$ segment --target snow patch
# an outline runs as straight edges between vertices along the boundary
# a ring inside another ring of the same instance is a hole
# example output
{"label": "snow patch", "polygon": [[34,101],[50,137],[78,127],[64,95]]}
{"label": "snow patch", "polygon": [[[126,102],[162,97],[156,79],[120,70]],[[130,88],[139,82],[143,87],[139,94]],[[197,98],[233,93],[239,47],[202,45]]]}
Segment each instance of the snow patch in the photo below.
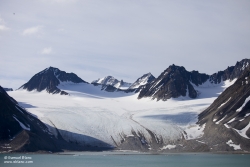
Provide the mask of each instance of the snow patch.
{"label": "snow patch", "polygon": [[242,130],[238,130],[233,128],[239,135],[247,139],[250,139],[246,134],[247,131],[250,127],[250,123],[248,123],[248,125],[244,128]]}
{"label": "snow patch", "polygon": [[165,145],[167,146],[163,146],[163,147],[159,149],[161,150],[170,149],[168,150],[176,148],[176,145]]}
{"label": "snow patch", "polygon": [[250,113],[247,113],[244,117],[246,118],[247,117],[250,115]]}
{"label": "snow patch", "polygon": [[153,84],[153,86],[148,90],[150,90],[156,87],[162,80],[161,78],[160,80]]}
{"label": "snow patch", "polygon": [[250,96],[246,98],[245,101],[241,107],[236,110],[236,112],[240,112],[242,109],[250,99]]}
{"label": "snow patch", "polygon": [[231,81],[230,80],[222,81],[218,84],[216,84],[212,83],[208,80],[201,85],[197,86],[191,82],[190,81],[191,85],[195,88],[195,90],[199,92],[199,96],[196,98],[202,99],[200,98],[205,98],[218,97],[225,89],[233,84],[237,79],[235,79]]}
{"label": "snow patch", "polygon": [[238,145],[234,144],[232,140],[228,140],[230,141],[226,142],[227,146],[228,144],[229,146],[234,148],[234,150],[241,150],[241,149],[240,145]]}
{"label": "snow patch", "polygon": [[245,70],[246,66],[247,68],[249,64],[248,62],[245,62],[242,67],[241,69],[242,71]]}
{"label": "snow patch", "polygon": [[14,116],[13,117],[17,122],[18,120],[18,122],[23,129],[30,131],[30,129],[31,128],[27,127]]}
{"label": "snow patch", "polygon": [[19,108],[15,106],[17,110],[18,109],[23,115],[23,113]]}
{"label": "snow patch", "polygon": [[218,108],[219,108],[226,104],[231,98],[231,96],[227,101],[221,104]]}
{"label": "snow patch", "polygon": [[205,142],[197,140],[196,139],[197,142],[205,144]]}
{"label": "snow patch", "polygon": [[201,125],[203,126],[195,125],[189,126],[189,127],[185,129],[185,132],[188,134],[184,135],[186,140],[201,138],[204,133],[203,131],[204,131],[206,124]]}
{"label": "snow patch", "polygon": [[232,119],[228,122],[226,123],[230,123],[234,121],[236,119],[234,118]]}
{"label": "snow patch", "polygon": [[134,137],[134,135],[130,134],[131,135],[126,135],[126,137]]}
{"label": "snow patch", "polygon": [[225,127],[229,129],[230,127],[226,124],[224,124]]}
{"label": "snow patch", "polygon": [[216,124],[218,124],[225,119],[227,115],[226,114],[223,118],[216,122]]}

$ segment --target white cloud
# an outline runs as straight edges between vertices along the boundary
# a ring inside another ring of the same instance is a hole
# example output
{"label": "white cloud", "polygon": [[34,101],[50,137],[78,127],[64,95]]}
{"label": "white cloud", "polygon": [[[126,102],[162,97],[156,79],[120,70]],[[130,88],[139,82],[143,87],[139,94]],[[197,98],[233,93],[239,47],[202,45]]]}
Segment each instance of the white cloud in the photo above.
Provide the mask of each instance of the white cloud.
{"label": "white cloud", "polygon": [[0,25],[0,31],[5,31],[10,29],[4,25]]}
{"label": "white cloud", "polygon": [[[22,68],[18,67],[18,71],[33,68],[31,73],[22,72],[18,73],[20,77],[26,77],[27,80],[40,70],[49,66],[53,66],[79,74],[86,70],[94,72],[88,74],[82,73],[82,78],[89,81],[108,75],[113,75],[117,78],[123,79],[132,77],[133,80],[145,73],[150,72],[157,76],[171,64],[182,65],[188,70],[198,70],[202,72],[211,74],[235,64],[235,62],[249,56],[250,50],[249,44],[250,40],[250,1],[206,1],[169,1],[155,0],[136,1],[130,0],[125,1],[101,0],[86,0],[73,3],[69,0],[49,0],[23,1],[7,0],[0,8],[0,25],[3,25],[2,29],[9,28],[9,31],[0,31],[2,44],[0,48],[1,62],[5,65],[2,71],[8,71],[22,62],[30,61],[31,57],[40,58]],[[15,70],[10,76],[17,76]],[[18,61],[14,66],[13,60]],[[3,56],[7,56],[3,62]],[[45,60],[41,64],[41,59]]]}
{"label": "white cloud", "polygon": [[43,26],[34,26],[36,27],[32,27],[25,29],[22,33],[22,35],[34,35],[40,33],[41,33]]}
{"label": "white cloud", "polygon": [[10,29],[5,25],[5,22],[1,17],[0,15],[0,31],[6,31]]}
{"label": "white cloud", "polygon": [[41,53],[42,54],[51,54],[52,52],[52,48],[51,47],[47,47],[43,49]]}

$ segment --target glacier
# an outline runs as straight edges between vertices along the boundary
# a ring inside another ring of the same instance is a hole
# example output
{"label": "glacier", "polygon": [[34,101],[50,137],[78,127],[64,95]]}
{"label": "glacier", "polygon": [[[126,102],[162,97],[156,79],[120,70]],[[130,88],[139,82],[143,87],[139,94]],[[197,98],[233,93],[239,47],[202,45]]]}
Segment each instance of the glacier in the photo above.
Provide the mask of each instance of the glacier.
{"label": "glacier", "polygon": [[[192,99],[187,96],[186,97],[172,98],[166,101],[157,101],[150,98],[137,99],[139,93],[126,93],[121,91],[113,92],[102,91],[100,85],[96,86],[86,83],[60,82],[58,88],[69,93],[68,97],[57,94],[48,94],[45,90],[41,92],[33,91],[30,92],[23,89],[13,91],[8,93],[17,100],[22,107],[48,125],[50,132],[58,137],[58,133],[67,141],[76,142],[81,144],[99,146],[103,146],[103,143],[107,143],[111,147],[117,147],[128,138],[135,135],[142,137],[141,142],[147,143],[149,148],[153,141],[161,143],[160,148],[180,139],[192,139],[199,138],[202,134],[204,127],[200,127],[196,124],[198,114],[208,107],[222,91],[234,82],[225,81],[225,82],[211,86],[206,83],[200,86],[194,86],[200,92],[200,96],[196,99]],[[98,139],[98,140],[91,140],[85,136],[89,136]],[[78,135],[73,134],[82,134],[82,136]],[[30,105],[34,107],[26,107]],[[101,143],[97,141],[104,141]]]}

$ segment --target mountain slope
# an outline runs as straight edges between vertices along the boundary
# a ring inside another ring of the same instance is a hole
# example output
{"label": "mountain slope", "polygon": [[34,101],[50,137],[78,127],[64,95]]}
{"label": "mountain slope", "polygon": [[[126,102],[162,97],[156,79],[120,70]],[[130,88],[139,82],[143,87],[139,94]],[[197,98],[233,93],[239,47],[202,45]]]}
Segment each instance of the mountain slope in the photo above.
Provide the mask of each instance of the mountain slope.
{"label": "mountain slope", "polygon": [[151,73],[146,73],[148,74],[144,74],[142,77],[138,78],[133,84],[132,83],[128,89],[135,89],[139,88],[139,87],[147,84],[152,82],[155,78]]}
{"label": "mountain slope", "polygon": [[36,74],[26,83],[19,88],[20,89],[25,89],[29,91],[36,90],[39,92],[45,90],[49,93],[55,94],[59,93],[63,95],[67,95],[68,93],[64,91],[61,91],[57,86],[62,82],[84,83],[87,83],[76,75],[77,74],[71,73],[67,73],[64,71],[60,71],[58,68],[50,67]]}
{"label": "mountain slope", "polygon": [[13,89],[11,88],[2,88],[6,91],[13,91]]}
{"label": "mountain slope", "polygon": [[[237,149],[242,150],[250,150],[250,66],[248,66],[243,73],[232,86],[228,87],[210,106],[199,115],[199,119],[198,123],[201,125],[206,125],[204,132],[205,134],[203,140],[215,150],[233,150]],[[215,148],[214,145],[220,144]]]}
{"label": "mountain slope", "polygon": [[49,133],[48,128],[39,120],[25,111],[25,110],[20,107],[16,101],[7,94],[0,85],[0,115],[1,113],[0,120],[0,146],[1,144],[0,150],[3,151],[36,151],[40,150],[59,151],[61,150],[55,145],[55,139],[53,135]]}

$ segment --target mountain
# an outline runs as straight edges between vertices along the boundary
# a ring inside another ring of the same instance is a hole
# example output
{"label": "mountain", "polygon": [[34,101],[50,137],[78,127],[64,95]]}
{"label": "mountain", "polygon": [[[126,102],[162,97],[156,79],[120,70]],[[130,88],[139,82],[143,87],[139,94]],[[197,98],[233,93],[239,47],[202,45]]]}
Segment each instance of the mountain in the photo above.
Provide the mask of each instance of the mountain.
{"label": "mountain", "polygon": [[81,83],[87,83],[87,82],[78,77],[76,74],[72,73],[67,73],[64,71],[60,71],[58,68],[50,67],[36,74],[26,83],[19,88],[20,89],[25,89],[29,91],[36,90],[39,92],[45,90],[50,93],[55,94],[59,93],[62,95],[68,95],[68,93],[64,91],[62,91],[57,87],[60,83],[64,82]]}
{"label": "mountain", "polygon": [[96,80],[95,80],[90,84],[97,85],[102,85],[102,90],[108,91],[109,92],[113,92],[118,91],[128,93],[133,92],[138,93],[136,92],[140,91],[140,88],[148,83],[152,82],[155,78],[151,73],[146,73],[148,74],[145,74],[141,77],[136,80],[133,84],[125,82],[122,80],[120,81],[111,76],[107,76],[107,77]]}
{"label": "mountain", "polygon": [[231,66],[224,70],[225,71],[220,71],[211,75],[209,78],[209,80],[212,84],[213,83],[217,84],[223,82],[221,81],[232,80],[239,77],[250,64],[250,59],[244,59],[239,62],[237,60],[237,64],[236,62],[235,66]]}
{"label": "mountain", "polygon": [[[200,113],[198,119],[199,119],[198,124],[205,125],[204,134],[202,140],[214,150],[238,150],[250,150],[250,87],[250,66],[245,66],[244,72],[237,80],[234,84],[226,89],[207,109]],[[237,69],[230,75],[236,77],[237,75],[237,71],[244,70],[241,68],[235,68]],[[215,147],[216,143],[218,146]]]}
{"label": "mountain", "polygon": [[200,85],[206,81],[209,77],[207,74],[201,74],[197,71],[188,72],[184,67],[177,66],[173,64],[173,65],[169,66],[164,72],[160,74],[160,76],[153,81],[149,84],[148,84],[141,90],[139,96],[138,94],[138,99],[142,98],[143,97],[152,97],[153,99],[162,100],[164,101],[172,97],[176,98],[180,96],[184,96],[188,95],[191,98],[196,98],[198,94],[191,83],[195,84],[196,85]]}
{"label": "mountain", "polygon": [[147,84],[152,82],[155,78],[151,73],[146,73],[148,74],[145,74],[141,77],[139,78],[132,84],[131,85],[128,89],[135,89],[139,88],[139,87]]}
{"label": "mountain", "polygon": [[19,106],[17,102],[6,93],[4,89],[0,85],[0,115],[1,113],[0,120],[0,151],[33,151],[42,150],[59,151],[61,150],[55,146],[55,140],[54,136],[50,134],[47,127],[38,119],[27,112]]}
{"label": "mountain", "polygon": [[[56,152],[66,150],[72,150],[83,151],[90,150],[88,151],[101,150],[106,150],[111,148],[109,147],[100,147],[81,144],[71,141],[66,141],[62,136],[62,134],[66,133],[70,136],[77,136],[80,138],[85,138],[88,140],[96,142],[100,145],[104,145],[107,146],[107,144],[97,139],[84,135],[78,134],[64,130],[52,127],[49,125],[44,123],[38,119],[36,115],[31,114],[21,107],[17,101],[8,95],[4,89],[0,85],[0,152],[37,152],[41,151],[52,152]],[[31,108],[37,108],[31,105],[25,104]],[[55,132],[58,134],[56,135],[50,132]]]}
{"label": "mountain", "polygon": [[130,83],[125,82],[122,80],[120,81],[115,78],[111,76],[109,76],[102,78],[100,80],[100,78],[91,82],[91,84],[98,85],[102,85],[106,87],[109,86],[111,88],[113,87],[119,89],[126,89],[132,84]]}
{"label": "mountain", "polygon": [[13,91],[13,89],[11,88],[2,88],[6,91]]}
{"label": "mountain", "polygon": [[188,72],[185,68],[181,66],[171,65],[157,78],[149,84],[145,85],[140,92],[138,96],[138,100],[144,97],[150,97],[153,99],[162,100],[164,101],[171,98],[176,98],[182,96],[187,96],[191,98],[195,98],[199,96],[200,93],[197,89],[205,84],[209,84],[214,86],[219,84],[223,81],[232,80],[239,77],[243,73],[245,68],[249,66],[250,62],[250,59],[243,59],[241,62],[237,62],[235,66],[228,67],[226,70],[215,73],[211,75],[200,73],[198,71],[194,71]]}
{"label": "mountain", "polygon": [[[249,136],[250,119],[249,102],[249,78],[250,66],[246,58],[235,65],[212,75],[202,74],[197,71],[187,71],[184,67],[173,65],[169,66],[160,76],[154,79],[148,73],[137,80],[135,86],[142,85],[137,88],[124,90],[114,87],[118,82],[113,79],[104,82],[105,78],[92,84],[88,84],[84,82],[75,83],[71,81],[67,82],[58,81],[57,89],[70,93],[71,96],[52,96],[47,93],[42,93],[23,91],[13,91],[8,93],[18,101],[20,105],[15,103],[13,111],[16,105],[26,107],[28,112],[21,110],[22,112],[30,115],[29,112],[35,115],[34,118],[40,119],[43,123],[44,127],[47,127],[48,134],[37,134],[37,136],[44,136],[53,134],[54,139],[50,143],[56,143],[54,149],[62,150],[66,149],[71,150],[78,148],[83,151],[86,147],[93,148],[102,148],[159,152],[181,152],[222,151],[234,151],[240,148],[240,152],[250,151]],[[13,116],[12,111],[8,111],[10,114],[6,120],[10,123],[11,119],[17,118],[18,125],[22,127],[21,131],[29,132],[33,124],[27,120],[19,115]],[[148,99],[137,100],[135,90],[139,90],[138,95],[142,97],[152,97],[165,102],[158,102]],[[0,124],[0,127],[4,127],[2,132],[7,134],[9,127]],[[177,99],[166,100],[172,97],[181,97]],[[199,98],[191,100],[184,100],[197,97]],[[42,150],[35,147],[31,147],[35,150]],[[3,102],[1,106],[5,106],[9,107]],[[5,113],[5,107],[0,112]],[[38,142],[37,137],[32,142]],[[15,124],[9,123],[8,126],[14,125]],[[152,78],[150,83],[148,78]],[[130,90],[130,94],[125,92]],[[9,138],[5,139],[10,142]],[[54,75],[57,79],[58,75]],[[107,91],[100,91],[104,89]]]}

